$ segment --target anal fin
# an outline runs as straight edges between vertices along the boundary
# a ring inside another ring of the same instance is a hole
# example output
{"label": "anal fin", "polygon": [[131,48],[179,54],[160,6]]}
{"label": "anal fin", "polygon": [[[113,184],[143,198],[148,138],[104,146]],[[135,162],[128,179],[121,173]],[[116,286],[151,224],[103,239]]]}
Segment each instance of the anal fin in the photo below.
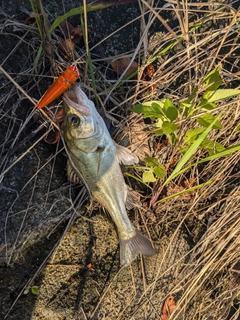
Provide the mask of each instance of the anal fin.
{"label": "anal fin", "polygon": [[127,209],[130,210],[134,208],[135,207],[141,207],[142,205],[141,200],[140,202],[140,197],[137,191],[135,191],[128,186],[127,187],[127,195],[126,202],[125,204]]}

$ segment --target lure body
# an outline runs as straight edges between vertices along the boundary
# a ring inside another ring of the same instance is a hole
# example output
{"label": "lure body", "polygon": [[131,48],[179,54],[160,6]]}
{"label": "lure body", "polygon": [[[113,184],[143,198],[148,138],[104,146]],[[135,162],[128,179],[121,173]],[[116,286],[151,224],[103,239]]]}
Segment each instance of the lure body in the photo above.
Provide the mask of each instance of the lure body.
{"label": "lure body", "polygon": [[43,96],[40,100],[37,105],[37,108],[40,109],[46,106],[55,100],[61,95],[79,78],[80,74],[79,69],[75,66],[69,66],[57,79],[50,87]]}

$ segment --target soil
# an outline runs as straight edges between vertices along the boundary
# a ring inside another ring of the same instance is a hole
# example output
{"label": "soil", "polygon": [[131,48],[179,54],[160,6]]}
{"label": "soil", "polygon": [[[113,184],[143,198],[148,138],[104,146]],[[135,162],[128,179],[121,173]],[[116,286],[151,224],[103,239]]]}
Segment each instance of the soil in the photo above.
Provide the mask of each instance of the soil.
{"label": "soil", "polygon": [[[13,165],[3,176],[0,188],[0,319],[17,320],[32,320],[139,319],[160,319],[162,305],[169,293],[180,295],[183,287],[176,292],[171,292],[178,280],[179,275],[184,276],[184,270],[189,258],[189,253],[206,229],[206,216],[202,220],[194,216],[185,223],[181,223],[181,219],[187,211],[188,199],[170,205],[171,221],[166,217],[166,211],[159,206],[153,210],[140,211],[136,209],[129,211],[130,220],[146,234],[145,221],[157,252],[154,257],[138,257],[130,267],[121,268],[119,261],[119,248],[116,229],[105,211],[94,204],[93,210],[89,210],[89,202],[85,191],[84,200],[73,204],[77,196],[85,188],[69,184],[66,175],[66,156],[63,150],[55,157],[56,153],[64,147],[60,144],[50,146],[41,137],[45,133],[44,129],[36,133],[39,124],[30,119],[18,137],[17,144],[14,140],[22,125],[33,109],[32,105],[2,73],[0,79],[1,117],[0,138],[2,147],[1,152],[1,172]],[[21,1],[1,1],[0,6],[4,13],[0,12],[1,21],[5,23],[4,33],[0,38],[1,51],[0,60],[3,68],[33,97],[38,99],[51,82],[48,78],[42,81],[40,88],[31,80],[37,75],[33,72],[26,76],[23,72],[32,67],[36,53],[31,45],[31,30],[23,42],[18,40],[26,34],[21,24],[26,24],[26,10],[31,11],[28,0]],[[139,15],[138,3],[130,3],[123,5],[88,13],[90,48],[102,39]],[[94,49],[93,55],[105,57],[124,53],[135,49],[139,39],[139,22],[136,21]],[[51,21],[79,4],[74,1],[59,2],[55,1],[43,1],[43,5]],[[37,286],[40,294],[23,293],[26,286]],[[51,66],[46,62],[41,71],[47,73]],[[77,17],[71,19],[71,24],[78,24]],[[154,31],[161,32],[161,26],[157,25]],[[161,280],[154,284],[161,273]],[[192,319],[184,317],[180,315],[178,319]],[[99,67],[97,71],[101,72],[101,65],[98,61]],[[10,117],[3,117],[6,112]],[[7,95],[7,103],[3,102]]]}

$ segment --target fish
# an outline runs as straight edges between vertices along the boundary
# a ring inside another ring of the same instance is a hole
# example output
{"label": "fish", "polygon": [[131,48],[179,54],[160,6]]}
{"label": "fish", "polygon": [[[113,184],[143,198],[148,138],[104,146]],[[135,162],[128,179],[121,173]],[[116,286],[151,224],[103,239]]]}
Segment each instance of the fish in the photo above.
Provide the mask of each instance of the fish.
{"label": "fish", "polygon": [[138,158],[128,149],[114,142],[107,128],[103,119],[98,112],[93,102],[86,95],[82,90],[78,84],[72,86],[71,90],[65,92],[63,96],[63,105],[64,123],[63,136],[71,161],[72,169],[86,185],[94,200],[107,210],[116,227],[119,239],[120,249],[120,260],[121,266],[129,266],[136,258],[139,254],[148,255],[154,255],[156,252],[150,240],[137,230],[128,217],[126,206],[130,209],[131,205],[128,195],[129,190],[125,182],[121,169],[120,164],[128,165],[133,164],[138,162]]}

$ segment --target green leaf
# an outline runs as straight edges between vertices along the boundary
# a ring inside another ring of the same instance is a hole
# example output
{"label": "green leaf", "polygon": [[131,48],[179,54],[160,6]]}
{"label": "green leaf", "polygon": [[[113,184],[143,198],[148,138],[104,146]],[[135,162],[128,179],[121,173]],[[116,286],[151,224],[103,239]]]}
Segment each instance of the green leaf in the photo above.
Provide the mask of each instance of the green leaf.
{"label": "green leaf", "polygon": [[192,103],[188,100],[186,100],[181,102],[180,101],[179,106],[181,109],[190,108],[192,107]]}
{"label": "green leaf", "polygon": [[155,124],[156,129],[157,128],[161,128],[163,123],[163,122],[162,118],[158,118]]}
{"label": "green leaf", "polygon": [[[183,157],[180,161],[180,166],[178,162],[178,164],[174,171],[170,176],[164,183],[165,186],[166,184],[177,176],[183,173],[192,167],[197,165],[203,163],[213,160],[223,157],[230,156],[235,152],[240,151],[240,144],[239,144],[228,148],[220,152],[209,156],[201,160],[191,164],[182,169],[183,165],[182,166],[181,162],[185,155]],[[181,168],[178,170],[177,170],[178,168],[177,167]]]}
{"label": "green leaf", "polygon": [[189,145],[185,144],[186,145],[180,146],[179,151],[181,154],[185,154],[183,153],[187,152],[188,148],[189,150]]}
{"label": "green leaf", "polygon": [[157,136],[162,136],[164,134],[162,129],[157,129],[159,130],[153,130],[153,133]]}
{"label": "green leaf", "polygon": [[191,32],[195,31],[201,27],[204,23],[205,22],[201,22],[196,24],[195,25],[190,28],[189,27],[189,32]]}
{"label": "green leaf", "polygon": [[192,192],[195,190],[202,188],[205,186],[209,185],[215,182],[215,180],[208,180],[208,181],[193,187],[183,190],[179,192],[166,197],[158,201],[157,200],[157,204],[171,199],[184,194]]}
{"label": "green leaf", "polygon": [[142,177],[144,183],[151,182],[155,182],[156,180],[156,178],[155,178],[152,170],[147,170],[149,171],[144,171]]}
{"label": "green leaf", "polygon": [[36,295],[40,294],[39,293],[39,289],[38,286],[32,286],[31,288],[31,292]]}
{"label": "green leaf", "polygon": [[153,119],[153,120],[162,116],[163,116],[163,112],[162,111],[163,107],[163,103],[160,101],[152,101],[147,103],[135,105],[132,109],[132,111],[137,113],[139,114],[143,114],[143,118],[149,118]]}
{"label": "green leaf", "polygon": [[187,108],[192,108],[193,106],[193,105],[192,101],[196,98],[196,94],[197,94],[199,88],[198,87],[197,85],[193,90],[188,99],[184,100],[185,101],[180,102],[179,107],[184,108],[182,109]]}
{"label": "green leaf", "polygon": [[236,136],[240,131],[240,125],[238,125],[234,131],[234,136]]}
{"label": "green leaf", "polygon": [[238,125],[235,130],[235,132],[240,131],[240,125]]}
{"label": "green leaf", "polygon": [[208,100],[209,103],[217,101],[228,98],[235,96],[236,96],[240,95],[240,90],[236,89],[218,89],[220,90],[212,91],[210,96]]}
{"label": "green leaf", "polygon": [[[221,84],[222,86],[222,81],[220,76],[219,75],[220,68],[218,67],[217,67],[204,77],[203,82],[202,82],[204,86],[208,87],[207,90],[207,91],[216,90],[218,89]],[[212,85],[209,87],[207,86]]]}
{"label": "green leaf", "polygon": [[215,154],[221,152],[225,150],[225,147],[221,144],[213,140],[206,139],[201,143],[200,147],[207,149],[211,154]]}
{"label": "green leaf", "polygon": [[207,136],[210,131],[211,131],[212,127],[215,123],[225,111],[226,109],[227,108],[223,109],[217,117],[202,133],[197,139],[189,148],[187,151],[180,160],[171,174],[166,180],[163,185],[164,186],[180,174],[185,163],[187,163],[192,156],[196,151],[202,142]]}
{"label": "green leaf", "polygon": [[[143,115],[143,118],[151,118],[152,120],[157,119],[161,119],[160,121],[167,118],[172,121],[173,121],[177,118],[178,114],[177,108],[175,106],[171,101],[170,99],[162,99],[164,100],[156,101],[149,101],[142,104],[138,104],[133,107],[132,111]],[[157,122],[157,127],[161,124]]]}
{"label": "green leaf", "polygon": [[31,287],[29,286],[27,286],[24,291],[23,294],[25,294],[25,295],[29,293]]}
{"label": "green leaf", "polygon": [[173,122],[178,116],[178,111],[174,104],[172,103],[170,99],[165,99],[164,106],[163,110],[167,118]]}
{"label": "green leaf", "polygon": [[177,106],[183,110],[183,114],[185,117],[189,117],[187,116],[189,115],[191,111],[193,106],[192,103],[188,103],[185,101],[182,102]]}
{"label": "green leaf", "polygon": [[159,58],[160,57],[169,51],[180,42],[184,40],[183,39],[181,36],[181,38],[174,40],[168,44],[155,55],[154,54],[153,58],[149,59],[148,61],[148,65],[149,65]]}
{"label": "green leaf", "polygon": [[[84,6],[79,6],[81,7],[74,8],[70,10],[63,15],[55,19],[48,32],[49,33],[51,33],[54,29],[60,25],[60,23],[72,16],[82,14],[84,13]],[[114,2],[102,2],[90,4],[89,3],[86,7],[86,12],[89,12],[97,10],[101,10],[109,7],[127,3],[127,2],[127,1],[112,1]],[[131,2],[132,1],[128,1],[129,2]]]}
{"label": "green leaf", "polygon": [[169,139],[171,143],[171,144],[175,146],[177,144],[178,140],[178,138],[176,134],[175,133],[171,133],[173,134],[169,135]]}
{"label": "green leaf", "polygon": [[215,121],[216,122],[215,123],[212,127],[214,129],[221,129],[222,127],[222,126],[219,120],[216,121],[214,120],[216,119],[216,117],[211,114],[205,114],[201,116],[197,119],[197,122],[202,126],[206,128],[214,121]]}
{"label": "green leaf", "polygon": [[164,104],[162,100],[150,100],[152,101],[147,101],[141,104],[145,107],[150,107],[154,104],[156,104],[160,106],[162,110],[164,106]]}
{"label": "green leaf", "polygon": [[162,127],[163,133],[168,134],[170,134],[174,132],[178,129],[178,126],[176,124],[166,121],[164,121],[162,125]]}
{"label": "green leaf", "polygon": [[189,129],[186,133],[184,137],[185,142],[188,143],[193,143],[200,135],[205,129],[203,128],[197,128],[193,129]]}
{"label": "green leaf", "polygon": [[166,170],[164,166],[162,165],[156,165],[158,166],[154,167],[153,171],[158,178],[164,178]]}
{"label": "green leaf", "polygon": [[[82,31],[83,37],[86,53],[87,59],[87,63],[91,79],[91,83],[94,90],[97,91],[96,85],[96,81],[95,77],[94,68],[92,63],[92,59],[90,49],[89,51],[89,46],[88,42],[86,38],[86,30],[85,25],[83,19],[83,15],[81,15],[80,18]],[[99,106],[99,100],[96,95],[95,98],[95,103],[98,108]]]}
{"label": "green leaf", "polygon": [[205,98],[201,100],[201,101],[197,106],[197,108],[199,108],[207,110],[212,110],[216,108],[218,106],[214,103],[209,103]]}
{"label": "green leaf", "polygon": [[143,184],[148,188],[151,190],[152,190],[152,186],[151,188],[147,183],[144,183],[142,179],[139,178],[134,175],[131,174],[127,172],[124,172],[124,175],[128,176]]}
{"label": "green leaf", "polygon": [[155,112],[157,117],[160,117],[164,115],[163,110],[163,103],[162,101],[158,101],[156,102],[152,102],[151,107],[153,111],[154,112]]}
{"label": "green leaf", "polygon": [[150,157],[146,157],[145,159],[144,157],[144,162],[145,162],[147,166],[151,167],[153,166],[157,166],[158,164],[158,160],[156,158]]}

